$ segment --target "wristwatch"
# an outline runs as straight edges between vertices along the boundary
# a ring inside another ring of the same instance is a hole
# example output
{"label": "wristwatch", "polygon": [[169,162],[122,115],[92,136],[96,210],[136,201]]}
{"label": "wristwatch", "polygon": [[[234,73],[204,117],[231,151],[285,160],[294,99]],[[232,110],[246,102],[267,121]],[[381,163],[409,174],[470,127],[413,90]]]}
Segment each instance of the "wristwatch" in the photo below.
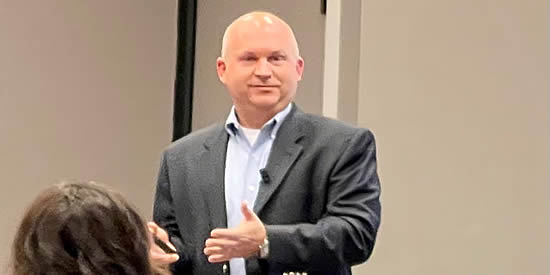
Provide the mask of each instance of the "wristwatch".
{"label": "wristwatch", "polygon": [[269,255],[269,242],[267,238],[268,237],[266,237],[263,242],[263,243],[259,245],[259,249],[258,254],[257,253],[258,258],[262,259],[266,259]]}

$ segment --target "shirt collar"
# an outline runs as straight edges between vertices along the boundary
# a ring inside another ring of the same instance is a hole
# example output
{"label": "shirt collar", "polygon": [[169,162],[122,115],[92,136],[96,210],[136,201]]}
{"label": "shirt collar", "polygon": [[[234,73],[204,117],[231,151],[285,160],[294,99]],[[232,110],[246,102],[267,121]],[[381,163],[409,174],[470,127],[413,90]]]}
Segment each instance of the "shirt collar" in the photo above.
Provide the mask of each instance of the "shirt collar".
{"label": "shirt collar", "polygon": [[[282,123],[287,116],[290,112],[292,108],[292,103],[289,103],[283,110],[278,113],[264,124],[261,129],[262,131],[266,130],[270,130],[270,137],[274,139]],[[226,120],[225,125],[226,132],[232,136],[235,136],[240,130],[243,126],[239,122],[235,110],[235,106],[232,106],[231,110]]]}

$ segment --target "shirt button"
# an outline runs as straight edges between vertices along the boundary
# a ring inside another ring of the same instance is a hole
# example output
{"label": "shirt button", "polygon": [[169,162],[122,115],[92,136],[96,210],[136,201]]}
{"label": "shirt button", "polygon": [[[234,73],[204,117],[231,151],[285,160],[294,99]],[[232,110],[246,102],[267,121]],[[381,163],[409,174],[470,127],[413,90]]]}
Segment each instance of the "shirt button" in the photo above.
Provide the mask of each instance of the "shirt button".
{"label": "shirt button", "polygon": [[251,185],[249,187],[248,185],[248,190],[251,192],[255,191],[255,187]]}

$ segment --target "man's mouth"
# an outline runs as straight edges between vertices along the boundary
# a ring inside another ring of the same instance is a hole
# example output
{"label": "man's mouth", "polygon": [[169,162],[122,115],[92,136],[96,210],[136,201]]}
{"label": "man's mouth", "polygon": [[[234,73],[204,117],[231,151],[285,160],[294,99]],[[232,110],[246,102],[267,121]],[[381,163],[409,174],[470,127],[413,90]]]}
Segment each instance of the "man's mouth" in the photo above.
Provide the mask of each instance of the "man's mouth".
{"label": "man's mouth", "polygon": [[280,86],[278,85],[249,85],[250,87],[259,88],[276,88]]}

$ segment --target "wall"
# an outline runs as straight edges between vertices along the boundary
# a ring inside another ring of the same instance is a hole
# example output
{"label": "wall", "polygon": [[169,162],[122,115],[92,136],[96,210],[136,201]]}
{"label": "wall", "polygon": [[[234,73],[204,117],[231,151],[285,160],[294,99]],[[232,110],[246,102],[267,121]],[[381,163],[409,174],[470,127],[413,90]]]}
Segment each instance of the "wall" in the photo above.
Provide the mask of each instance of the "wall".
{"label": "wall", "polygon": [[372,129],[377,136],[379,167],[383,190],[383,215],[379,241],[370,262],[358,268],[358,274],[461,275],[484,275],[549,274],[549,268],[549,140],[549,1],[468,1],[448,0],[392,1],[370,0],[363,1],[362,40],[358,118],[359,124]]}
{"label": "wall", "polygon": [[153,192],[162,148],[170,142],[171,130],[173,84],[175,71],[177,1],[75,1],[67,0],[45,1],[29,1],[1,0],[0,5],[0,109],[0,180],[1,184],[0,207],[3,213],[0,228],[0,274],[5,274],[4,268],[13,236],[25,208],[40,190],[60,179],[95,180],[109,184],[126,195],[141,211],[145,217],[150,217]]}

